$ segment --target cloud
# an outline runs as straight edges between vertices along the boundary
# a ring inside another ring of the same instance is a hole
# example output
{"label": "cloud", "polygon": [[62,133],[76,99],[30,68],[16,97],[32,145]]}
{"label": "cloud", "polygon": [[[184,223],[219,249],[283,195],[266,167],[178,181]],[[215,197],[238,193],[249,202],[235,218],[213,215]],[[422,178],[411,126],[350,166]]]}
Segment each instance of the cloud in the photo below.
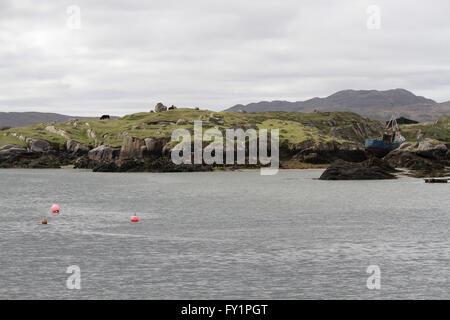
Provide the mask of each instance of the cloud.
{"label": "cloud", "polygon": [[[172,105],[220,110],[238,103],[246,103],[264,100],[300,100],[318,96],[325,96],[342,89],[386,89],[402,87],[439,101],[449,100],[450,78],[450,23],[446,15],[450,8],[447,0],[433,1],[433,5],[420,1],[302,1],[290,0],[230,1],[202,0],[180,1],[167,0],[137,1],[124,0],[70,1],[0,1],[0,111],[50,111],[76,115],[123,114],[148,110],[159,101]],[[381,29],[369,30],[366,25],[367,7],[374,4],[381,9]],[[67,28],[67,7],[77,5],[81,11],[81,30]]]}

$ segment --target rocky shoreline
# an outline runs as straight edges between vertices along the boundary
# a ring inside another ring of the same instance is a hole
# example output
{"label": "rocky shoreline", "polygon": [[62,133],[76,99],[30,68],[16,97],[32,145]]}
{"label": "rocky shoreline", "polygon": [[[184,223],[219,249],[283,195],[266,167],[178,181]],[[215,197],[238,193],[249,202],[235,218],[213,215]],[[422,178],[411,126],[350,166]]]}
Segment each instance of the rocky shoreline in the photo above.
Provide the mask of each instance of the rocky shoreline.
{"label": "rocky shoreline", "polygon": [[[225,166],[221,165],[175,165],[170,158],[170,147],[167,139],[157,139],[153,138],[141,139],[125,136],[122,147],[118,148],[101,145],[96,147],[83,145],[71,139],[62,145],[36,139],[27,139],[27,147],[16,145],[6,145],[0,148],[0,168],[58,168],[72,164],[74,168],[85,169],[91,169],[95,172],[182,172],[211,171],[215,169],[227,169],[258,168],[254,165]],[[353,146],[347,149],[334,145],[309,147],[304,149],[292,148],[280,145],[280,168],[329,167],[320,178],[324,180],[386,179],[395,178],[396,169],[404,168],[408,170],[410,176],[417,177],[441,177],[450,175],[450,153],[446,146],[433,144],[430,139],[426,139],[413,145],[405,144],[398,149],[391,152],[382,159],[370,157],[360,148]]]}
{"label": "rocky shoreline", "polygon": [[[280,169],[329,168],[322,179],[366,179],[391,178],[395,169],[406,168],[413,177],[440,177],[448,175],[450,164],[448,126],[450,117],[441,117],[434,123],[412,125],[404,128],[408,134],[410,143],[405,143],[381,159],[371,157],[364,151],[364,139],[379,135],[383,127],[381,123],[347,112],[316,112],[309,114],[274,112],[255,114],[248,114],[236,112],[213,112],[205,110],[168,108],[159,102],[153,111],[133,114],[114,120],[98,120],[82,121],[74,119],[62,124],[43,123],[27,127],[6,129],[0,132],[0,168],[57,168],[69,166],[82,169],[90,169],[96,172],[185,172],[258,168],[258,165],[248,165],[249,140],[246,141],[246,165],[174,164],[171,159],[171,151],[178,142],[170,141],[173,131],[180,129],[189,135],[193,134],[195,123],[200,122],[205,129],[214,129],[222,134],[221,142],[226,140],[223,135],[228,129],[242,132],[249,130],[271,132],[273,128],[279,131],[279,151]],[[202,149],[212,142],[203,140]],[[196,148],[191,141],[191,152]],[[234,160],[238,156],[235,149]]]}

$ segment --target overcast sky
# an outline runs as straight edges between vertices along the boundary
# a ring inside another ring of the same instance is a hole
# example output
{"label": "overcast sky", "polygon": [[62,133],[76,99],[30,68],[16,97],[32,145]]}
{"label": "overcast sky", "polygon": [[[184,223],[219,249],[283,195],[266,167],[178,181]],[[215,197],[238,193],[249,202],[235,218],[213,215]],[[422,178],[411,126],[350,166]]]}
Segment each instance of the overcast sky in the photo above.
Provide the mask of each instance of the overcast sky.
{"label": "overcast sky", "polygon": [[[263,0],[246,1],[240,0],[154,0],[144,1],[122,0],[69,1],[39,0],[0,0],[0,111],[34,111],[63,113],[73,115],[125,114],[149,110],[159,101],[171,105],[221,110],[239,103],[243,104],[265,100],[302,100],[318,96],[326,96],[343,89],[379,89],[404,88],[440,102],[450,100],[450,0],[418,1],[347,0],[343,1]],[[372,5],[380,7],[380,28],[376,29],[376,12],[367,9]]]}

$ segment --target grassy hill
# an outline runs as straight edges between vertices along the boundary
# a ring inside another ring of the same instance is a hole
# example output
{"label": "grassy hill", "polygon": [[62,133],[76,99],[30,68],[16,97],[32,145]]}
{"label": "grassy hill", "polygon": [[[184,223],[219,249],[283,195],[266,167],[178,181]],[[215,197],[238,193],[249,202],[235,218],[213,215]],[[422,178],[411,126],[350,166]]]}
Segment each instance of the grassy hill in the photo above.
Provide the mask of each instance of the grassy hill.
{"label": "grassy hill", "polygon": [[[220,129],[237,128],[280,129],[280,144],[287,144],[293,147],[304,142],[311,142],[315,144],[333,142],[340,144],[345,143],[363,143],[366,137],[376,137],[381,131],[383,126],[380,122],[362,117],[357,114],[349,112],[329,112],[309,113],[287,112],[280,111],[259,113],[225,112],[214,112],[206,110],[196,110],[185,108],[156,113],[145,112],[127,115],[120,119],[108,120],[73,120],[62,123],[42,123],[0,131],[0,147],[7,144],[26,145],[25,138],[43,139],[55,143],[64,144],[68,138],[86,145],[96,146],[102,144],[114,147],[122,146],[124,133],[137,138],[153,137],[158,138],[170,138],[172,131],[179,128],[193,129],[193,120],[202,120],[204,130],[213,127]],[[410,140],[414,140],[419,128],[428,137],[450,143],[449,116],[443,116],[435,123],[424,123],[412,125],[403,125],[402,129],[406,137]]]}
{"label": "grassy hill", "polygon": [[428,122],[415,124],[405,125],[400,126],[402,133],[407,139],[408,142],[415,142],[417,139],[417,134],[420,130],[423,134],[425,138],[429,138],[440,141],[450,147],[450,115],[440,116],[435,122]]}

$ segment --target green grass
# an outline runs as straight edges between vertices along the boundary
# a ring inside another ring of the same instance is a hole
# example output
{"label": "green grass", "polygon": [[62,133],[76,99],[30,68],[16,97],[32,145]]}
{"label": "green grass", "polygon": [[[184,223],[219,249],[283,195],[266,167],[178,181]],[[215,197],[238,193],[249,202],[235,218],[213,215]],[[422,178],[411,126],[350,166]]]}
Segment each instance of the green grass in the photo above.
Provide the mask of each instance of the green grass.
{"label": "green grass", "polygon": [[403,135],[404,135],[408,142],[416,142],[419,129],[424,134],[424,138],[428,138],[437,140],[445,144],[450,145],[450,115],[446,116],[442,116],[435,122],[428,122],[416,124],[405,125],[401,125],[400,128]]}
{"label": "green grass", "polygon": [[[118,147],[122,145],[123,139],[119,134],[126,132],[131,136],[143,139],[149,137],[161,138],[165,137],[170,139],[172,131],[179,128],[193,129],[192,120],[203,120],[203,130],[212,127],[217,127],[223,129],[250,126],[262,129],[280,129],[280,143],[297,144],[309,140],[319,143],[333,141],[339,142],[356,141],[353,131],[354,125],[358,123],[377,128],[381,129],[381,123],[360,116],[350,112],[331,112],[309,113],[283,112],[247,113],[233,112],[215,112],[207,110],[198,110],[183,108],[159,113],[144,112],[127,115],[120,119],[108,120],[88,120],[70,121],[62,124],[48,123],[43,123],[0,131],[0,146],[7,144],[26,145],[23,141],[11,136],[12,132],[25,137],[41,139],[57,143],[65,143],[66,139],[59,135],[46,131],[45,127],[52,125],[56,128],[66,131],[72,140],[88,145],[103,143],[110,146]],[[406,137],[412,140],[419,128],[432,138],[443,141],[450,141],[449,122],[449,116],[441,118],[437,125],[431,124],[421,124],[401,127]],[[341,140],[330,135],[333,129],[339,128],[344,134]],[[87,135],[87,129],[94,129],[96,136],[96,141]],[[180,119],[184,120],[187,124],[179,125],[174,124]],[[170,122],[165,126],[157,123],[159,122]]]}
{"label": "green grass", "polygon": [[0,134],[0,146],[2,146],[10,144],[22,146],[26,147],[27,145],[27,143],[25,141],[21,141],[21,140],[15,137],[11,136],[5,136],[2,134]]}

